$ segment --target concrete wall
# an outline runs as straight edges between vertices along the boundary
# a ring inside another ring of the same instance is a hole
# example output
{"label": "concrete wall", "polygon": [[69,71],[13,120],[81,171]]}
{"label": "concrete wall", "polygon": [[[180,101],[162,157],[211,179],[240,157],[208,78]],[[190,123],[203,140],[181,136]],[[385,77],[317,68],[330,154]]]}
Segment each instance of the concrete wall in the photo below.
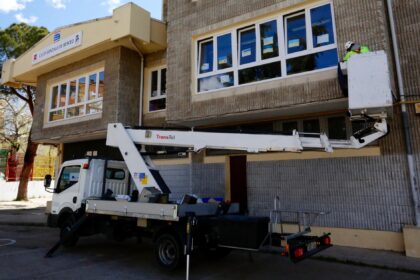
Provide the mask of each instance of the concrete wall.
{"label": "concrete wall", "polygon": [[[38,77],[38,88],[34,119],[32,139],[36,141],[43,142],[48,142],[52,138],[61,137],[60,141],[80,141],[80,137],[89,137],[95,139],[95,134],[100,134],[102,139],[105,135],[105,130],[108,123],[117,122],[121,122],[127,125],[136,125],[138,122],[140,89],[140,59],[136,53],[125,48],[118,47],[107,51],[103,52],[66,66],[44,75]],[[102,65],[105,70],[105,78],[104,82],[105,88],[102,117],[98,119],[90,120],[83,120],[79,122],[44,128],[44,111],[46,111],[46,101],[48,104],[48,82],[59,77],[64,77],[81,69],[88,68],[95,64]]]}
{"label": "concrete wall", "polygon": [[[12,201],[16,199],[18,190],[19,182],[10,182],[0,181],[0,201]],[[29,199],[36,198],[52,198],[52,193],[50,193],[46,192],[44,187],[43,185],[43,181],[30,181],[28,184],[28,197]],[[53,186],[54,182],[53,180],[52,184]]]}

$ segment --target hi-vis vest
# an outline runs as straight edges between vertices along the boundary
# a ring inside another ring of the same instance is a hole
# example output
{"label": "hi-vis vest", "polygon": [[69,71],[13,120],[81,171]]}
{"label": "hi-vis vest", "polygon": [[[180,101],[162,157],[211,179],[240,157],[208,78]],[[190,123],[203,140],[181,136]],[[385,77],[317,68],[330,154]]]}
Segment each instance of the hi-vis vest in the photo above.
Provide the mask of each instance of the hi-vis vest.
{"label": "hi-vis vest", "polygon": [[[360,53],[353,51],[351,51],[346,53],[343,59],[344,62],[348,61],[348,59],[352,56],[356,54],[358,54]],[[370,52],[369,48],[365,46],[362,46],[361,49],[360,55],[361,54]]]}

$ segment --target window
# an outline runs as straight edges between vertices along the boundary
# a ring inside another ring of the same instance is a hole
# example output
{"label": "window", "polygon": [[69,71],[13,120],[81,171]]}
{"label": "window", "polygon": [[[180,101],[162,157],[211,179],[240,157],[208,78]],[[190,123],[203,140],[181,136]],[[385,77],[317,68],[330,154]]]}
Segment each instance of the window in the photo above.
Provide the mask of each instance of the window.
{"label": "window", "polygon": [[60,176],[59,181],[56,188],[56,192],[59,193],[69,188],[75,184],[79,181],[80,171],[80,166],[67,166],[63,168],[63,169]]}
{"label": "window", "polygon": [[49,109],[48,121],[52,122],[79,117],[100,113],[102,112],[103,97],[105,92],[104,85],[105,76],[104,75],[104,69],[98,70],[92,73],[61,82],[51,87],[51,97]]}
{"label": "window", "polygon": [[149,112],[159,111],[166,109],[166,68],[159,68],[151,71],[150,76],[150,80],[149,101]]}
{"label": "window", "polygon": [[267,80],[286,77],[297,74],[334,67],[338,64],[338,56],[332,7],[331,3],[313,6],[290,13],[259,21],[251,25],[236,28],[226,32],[201,39],[197,41],[197,58],[196,63],[197,92],[201,93]]}
{"label": "window", "polygon": [[277,130],[282,132],[291,133],[294,129],[301,133],[302,136],[309,137],[319,137],[318,133],[326,133],[330,140],[345,140],[349,138],[355,131],[355,123],[350,122],[350,120],[345,116],[332,116],[330,117],[324,117],[311,119],[307,119],[288,121],[278,122],[275,126]]}
{"label": "window", "polygon": [[106,179],[115,180],[124,180],[125,178],[125,171],[123,169],[119,169],[109,168],[106,171]]}

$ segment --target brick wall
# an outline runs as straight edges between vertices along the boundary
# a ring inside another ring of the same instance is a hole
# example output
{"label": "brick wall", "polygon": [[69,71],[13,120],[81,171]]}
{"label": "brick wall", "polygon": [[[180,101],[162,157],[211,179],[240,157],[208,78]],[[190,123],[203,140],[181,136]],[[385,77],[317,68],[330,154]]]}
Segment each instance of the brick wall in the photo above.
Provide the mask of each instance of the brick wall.
{"label": "brick wall", "polygon": [[[196,119],[213,118],[215,123],[220,122],[219,117],[223,117],[227,114],[232,115],[290,106],[343,98],[335,77],[328,78],[313,76],[298,83],[290,84],[291,77],[271,83],[268,89],[250,85],[250,93],[217,98],[213,98],[203,101],[193,101],[191,90],[191,61],[192,57],[191,42],[193,36],[221,28],[276,11],[280,12],[286,8],[315,1],[291,0],[278,1],[274,0],[246,0],[242,1],[228,0],[202,1],[193,2],[186,0],[168,1],[168,48],[167,52],[168,66],[168,97],[167,119],[171,122],[183,122]],[[343,46],[346,41],[352,40],[369,45],[373,50],[382,49],[389,50],[385,19],[385,9],[383,1],[372,1],[356,0],[350,1],[337,0],[333,1],[340,57],[343,55]],[[207,93],[208,96],[215,93]]]}
{"label": "brick wall", "polygon": [[[101,132],[101,137],[105,137],[105,131],[108,123],[117,122],[121,122],[127,125],[134,125],[138,123],[139,102],[140,90],[140,59],[136,53],[125,48],[117,47],[63,67],[38,77],[37,98],[35,108],[32,139],[35,141],[48,142],[48,138],[61,137],[62,140],[70,137],[85,136]],[[44,106],[46,99],[47,84],[49,80],[53,79],[100,62],[104,62],[105,74],[105,92],[103,102],[103,107],[102,118],[70,124],[44,128]]]}

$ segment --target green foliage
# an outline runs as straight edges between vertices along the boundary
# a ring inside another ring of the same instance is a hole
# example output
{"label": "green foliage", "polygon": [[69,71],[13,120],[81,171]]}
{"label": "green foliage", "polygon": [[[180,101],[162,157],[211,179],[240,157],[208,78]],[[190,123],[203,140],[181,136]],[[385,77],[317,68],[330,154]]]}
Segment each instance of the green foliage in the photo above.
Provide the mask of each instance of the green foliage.
{"label": "green foliage", "polygon": [[24,23],[15,23],[4,29],[0,29],[0,64],[6,60],[12,58],[17,58],[26,51],[48,34],[48,30],[44,27],[31,26]]}

